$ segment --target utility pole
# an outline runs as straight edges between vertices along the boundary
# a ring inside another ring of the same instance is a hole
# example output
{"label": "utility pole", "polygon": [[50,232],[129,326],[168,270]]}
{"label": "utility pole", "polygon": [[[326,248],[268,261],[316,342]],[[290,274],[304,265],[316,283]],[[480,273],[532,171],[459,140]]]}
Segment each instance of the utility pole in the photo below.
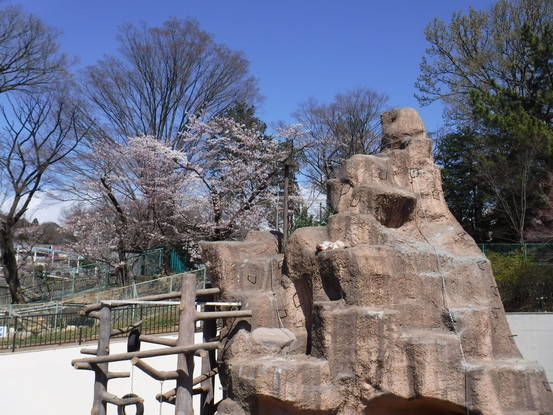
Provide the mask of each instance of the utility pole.
{"label": "utility pole", "polygon": [[296,167],[296,164],[288,161],[284,165],[284,184],[283,217],[283,244],[282,248],[285,248],[288,240],[289,226],[290,226],[289,221],[289,181],[290,169]]}

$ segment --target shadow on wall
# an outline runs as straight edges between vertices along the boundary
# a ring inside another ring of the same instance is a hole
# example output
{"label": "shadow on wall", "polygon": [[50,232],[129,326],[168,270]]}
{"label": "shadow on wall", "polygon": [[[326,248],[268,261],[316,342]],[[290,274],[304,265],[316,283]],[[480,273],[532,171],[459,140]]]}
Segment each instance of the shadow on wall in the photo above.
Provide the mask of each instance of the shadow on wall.
{"label": "shadow on wall", "polygon": [[[449,402],[433,398],[427,398],[405,399],[392,394],[387,394],[366,402],[366,407],[362,414],[371,415],[483,415],[478,411],[468,411],[465,407]],[[313,411],[296,408],[294,404],[282,402],[270,397],[264,396],[258,396],[255,402],[252,402],[253,409],[252,413],[261,413],[265,415],[330,415],[335,412],[319,411]]]}
{"label": "shadow on wall", "polygon": [[480,411],[469,411],[464,407],[448,402],[432,398],[428,398],[404,399],[391,394],[378,397],[368,402],[364,413],[372,415],[481,415]]}

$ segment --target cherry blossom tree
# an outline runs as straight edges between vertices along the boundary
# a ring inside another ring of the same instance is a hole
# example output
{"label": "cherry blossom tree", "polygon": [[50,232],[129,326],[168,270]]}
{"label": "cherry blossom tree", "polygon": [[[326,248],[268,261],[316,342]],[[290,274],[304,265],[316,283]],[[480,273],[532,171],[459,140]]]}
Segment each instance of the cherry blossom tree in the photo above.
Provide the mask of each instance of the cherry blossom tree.
{"label": "cherry blossom tree", "polygon": [[181,231],[177,225],[186,211],[183,199],[184,191],[187,186],[186,172],[178,165],[185,161],[184,155],[151,136],[130,138],[126,144],[109,143],[105,142],[99,143],[90,151],[80,154],[79,161],[74,163],[79,167],[69,190],[84,203],[67,212],[64,220],[66,229],[76,240],[73,249],[89,258],[109,264],[115,268],[118,280],[123,285],[129,284],[133,279],[128,259],[130,253],[143,252],[150,249],[170,246],[182,238]]}
{"label": "cherry blossom tree", "polygon": [[183,166],[200,186],[195,202],[201,204],[202,208],[197,210],[197,228],[204,239],[219,240],[243,236],[247,231],[268,225],[268,218],[273,208],[275,189],[278,185],[278,179],[284,163],[290,160],[294,153],[294,147],[289,145],[291,138],[297,136],[296,126],[279,131],[281,140],[266,136],[229,118],[222,117],[203,122],[194,118],[186,131],[181,134],[181,141],[192,151]]}
{"label": "cherry blossom tree", "polygon": [[129,253],[162,247],[168,252],[172,247],[185,245],[191,251],[199,240],[218,240],[242,236],[248,231],[269,226],[269,218],[274,208],[274,196],[282,166],[293,154],[293,146],[283,144],[298,136],[298,127],[292,127],[282,130],[277,138],[267,136],[232,119],[223,117],[204,122],[194,117],[179,139],[191,149],[187,155],[152,136],[130,138],[126,144],[99,144],[90,152],[81,155],[87,166],[76,173],[72,190],[87,206],[79,206],[65,216],[65,227],[77,241],[73,249],[90,258],[108,263],[115,267],[121,284],[128,284],[133,279],[128,261]]}

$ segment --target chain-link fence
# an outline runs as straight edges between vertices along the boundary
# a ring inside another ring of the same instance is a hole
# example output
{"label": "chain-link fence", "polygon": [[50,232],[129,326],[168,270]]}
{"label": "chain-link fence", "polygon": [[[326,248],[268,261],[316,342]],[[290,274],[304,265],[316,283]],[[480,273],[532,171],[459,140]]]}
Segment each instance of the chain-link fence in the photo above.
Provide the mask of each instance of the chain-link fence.
{"label": "chain-link fence", "polygon": [[523,244],[501,243],[489,243],[478,245],[484,254],[491,252],[504,254],[519,253],[529,258],[535,263],[548,264],[553,264],[553,244],[541,243],[527,243]]}
{"label": "chain-link fence", "polygon": [[[22,273],[19,279],[22,287],[24,296],[28,302],[62,300],[69,295],[90,290],[113,287],[117,286],[115,269],[107,263],[95,263],[85,265],[61,267],[46,267],[42,265],[35,267],[33,271],[26,274]],[[164,250],[162,248],[136,254],[129,254],[127,260],[133,274],[137,281],[149,280],[163,272]],[[187,270],[180,256],[172,249],[169,253],[170,263],[174,272],[183,272]],[[7,287],[1,284],[0,277],[0,305],[9,304],[11,300]]]}
{"label": "chain-link fence", "polygon": [[[169,276],[161,277],[147,280],[147,281],[135,283],[131,285],[122,287],[116,287],[100,290],[96,289],[66,297],[69,301],[83,304],[92,303],[98,303],[102,300],[117,299],[129,299],[158,294],[180,291],[181,285],[182,273]],[[197,289],[205,288],[207,284],[206,268],[200,268],[192,271],[187,271],[187,273],[193,273],[196,275]]]}
{"label": "chain-link fence", "polygon": [[[59,268],[47,271],[42,270],[31,275],[21,275],[20,280],[24,296],[28,302],[47,301],[63,301],[67,297],[79,293],[111,289],[118,291],[115,270],[109,264],[96,263],[74,267]],[[156,281],[163,268],[164,249],[157,249],[143,253],[131,255],[129,259],[129,264],[137,282],[150,281]],[[186,268],[176,253],[171,250],[171,266],[178,272],[185,272]],[[11,297],[6,287],[0,287],[0,305],[11,304]]]}
{"label": "chain-link fence", "polygon": [[507,312],[553,312],[553,281],[551,282],[541,282],[530,284],[526,284],[503,282],[498,283],[498,287],[504,307]]}
{"label": "chain-link fence", "polygon": [[481,250],[490,260],[505,309],[509,312],[546,312],[553,311],[553,244],[538,244],[534,243],[518,244],[496,243],[492,244],[479,244]]}

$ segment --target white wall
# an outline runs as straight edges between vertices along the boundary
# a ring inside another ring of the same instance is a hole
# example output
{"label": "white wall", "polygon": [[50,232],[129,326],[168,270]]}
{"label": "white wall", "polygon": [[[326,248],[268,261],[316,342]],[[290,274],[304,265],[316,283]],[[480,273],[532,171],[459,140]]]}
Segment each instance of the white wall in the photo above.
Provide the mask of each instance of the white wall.
{"label": "white wall", "polygon": [[[39,414],[43,415],[82,414],[90,413],[93,394],[93,372],[84,370],[76,370],[70,365],[71,360],[83,357],[78,346],[39,351],[6,352],[0,354],[0,413],[11,415]],[[541,313],[539,314],[508,314],[508,319],[514,338],[526,360],[538,360],[545,368],[549,381],[553,383],[553,313]],[[162,388],[164,392],[175,387],[175,381],[157,382],[135,367],[132,379],[134,393],[145,399],[145,414],[160,414],[159,403],[155,401],[155,396]],[[121,396],[131,392],[131,378],[110,380],[108,386],[109,392]],[[176,366],[176,356],[164,356],[145,360],[152,366],[160,370],[174,370]],[[131,364],[127,362],[110,363],[110,371],[132,371]],[[111,353],[126,352],[126,341],[112,342]],[[165,415],[174,414],[174,405],[163,404],[161,413]],[[108,404],[108,415],[117,415],[117,409],[114,405]],[[160,347],[155,345],[142,342],[142,350]],[[200,374],[199,362],[196,363],[195,376]],[[127,413],[134,414],[134,408],[129,407]],[[196,409],[199,404],[199,397],[195,397]],[[221,390],[217,388],[217,392],[220,400]]]}
{"label": "white wall", "polygon": [[539,361],[544,368],[546,372],[549,382],[553,385],[553,313],[508,313],[507,316],[512,334],[515,335],[514,339],[521,352],[526,360]]}
{"label": "white wall", "polygon": [[[74,347],[62,347],[55,349],[39,351],[28,351],[0,354],[0,414],[13,415],[28,415],[32,414],[49,415],[72,414],[80,415],[90,413],[92,406],[94,379],[94,372],[86,370],[76,370],[71,365],[71,360],[87,356],[80,353],[81,347],[95,347],[95,343],[84,346]],[[130,362],[115,362],[109,364],[109,369],[114,372],[127,371],[132,373],[132,387],[130,378],[109,380],[108,391],[120,397],[131,392],[131,386],[137,396],[144,398],[144,414],[174,414],[174,406],[166,403],[160,405],[155,399],[155,395],[161,392],[165,392],[175,387],[175,380],[162,382],[154,380],[137,368],[132,369]],[[173,355],[144,359],[147,363],[159,370],[176,370],[177,356]],[[126,352],[126,341],[111,342],[110,354]],[[141,351],[162,346],[142,342]],[[108,404],[108,415],[117,415],[116,405]],[[195,377],[201,373],[200,360],[196,358]],[[126,411],[129,415],[135,413],[135,406],[129,406]],[[195,408],[199,407],[199,396],[195,396]],[[216,391],[219,400],[221,394],[219,386]],[[200,413],[196,408],[194,413]],[[195,342],[200,342],[199,337]]]}

